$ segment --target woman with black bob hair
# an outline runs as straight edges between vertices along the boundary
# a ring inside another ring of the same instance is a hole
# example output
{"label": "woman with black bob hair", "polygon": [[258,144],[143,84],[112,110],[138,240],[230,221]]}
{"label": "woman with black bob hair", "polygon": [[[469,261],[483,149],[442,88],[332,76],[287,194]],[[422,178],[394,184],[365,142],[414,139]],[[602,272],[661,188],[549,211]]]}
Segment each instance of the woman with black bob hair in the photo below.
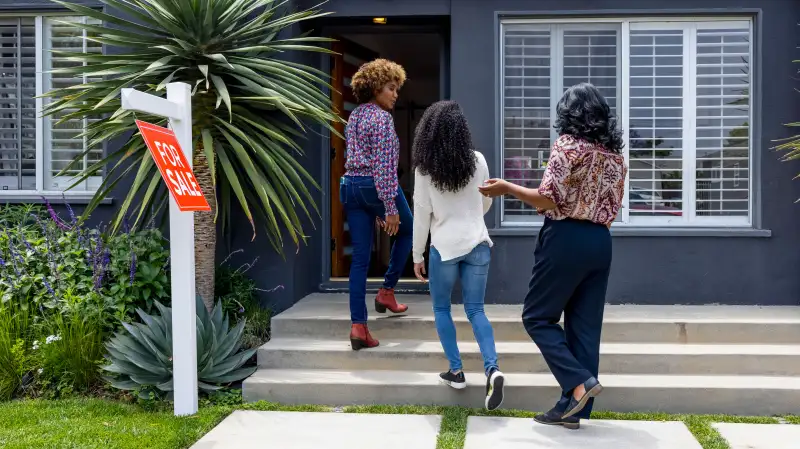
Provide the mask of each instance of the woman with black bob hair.
{"label": "woman with black bob hair", "polygon": [[[603,387],[598,381],[600,340],[606,292],[612,256],[612,242],[609,230],[621,207],[627,168],[621,152],[623,148],[622,134],[606,100],[594,86],[584,83],[568,88],[557,106],[556,129],[559,135],[551,150],[549,161],[538,189],[525,188],[500,179],[489,180],[480,190],[486,195],[492,197],[509,194],[534,207],[545,216],[534,253],[535,261],[522,315],[525,328],[538,347],[562,389],[562,396],[553,409],[534,418],[537,422],[577,429],[581,418],[589,419],[594,397],[602,392]],[[557,324],[564,313],[564,329]]]}
{"label": "woman with black bob hair", "polygon": [[456,330],[451,314],[451,293],[456,281],[461,280],[464,307],[483,357],[486,380],[485,407],[490,410],[498,408],[503,400],[504,376],[499,370],[492,327],[484,312],[484,299],[492,245],[483,216],[491,208],[492,199],[481,195],[478,189],[490,176],[484,156],[475,150],[465,116],[457,103],[450,101],[440,101],[429,107],[425,112],[416,130],[412,158],[415,169],[413,246],[412,251],[415,273],[418,279],[425,281],[424,251],[430,232],[431,242],[429,266],[430,276],[430,288],[437,331],[450,368],[439,375],[442,383],[457,389],[465,389],[466,383],[456,337]]}

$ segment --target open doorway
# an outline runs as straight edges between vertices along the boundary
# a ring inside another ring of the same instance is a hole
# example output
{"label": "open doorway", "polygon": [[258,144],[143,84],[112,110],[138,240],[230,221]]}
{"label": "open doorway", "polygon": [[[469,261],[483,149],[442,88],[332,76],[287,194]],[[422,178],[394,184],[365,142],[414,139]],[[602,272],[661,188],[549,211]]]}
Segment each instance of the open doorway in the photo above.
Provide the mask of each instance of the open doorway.
{"label": "open doorway", "polygon": [[[338,55],[333,56],[331,66],[332,84],[337,92],[332,93],[333,105],[346,120],[356,105],[350,87],[350,79],[360,65],[378,57],[389,59],[401,64],[406,70],[408,79],[401,91],[392,115],[400,142],[400,158],[398,166],[399,186],[413,210],[413,173],[411,161],[411,153],[414,131],[426,108],[444,97],[443,68],[444,40],[441,34],[434,32],[409,32],[399,33],[369,33],[337,34],[333,49]],[[352,248],[346,217],[338,198],[339,179],[344,173],[346,149],[343,140],[332,135],[331,193],[331,280],[344,280],[348,277],[351,260]],[[388,266],[392,240],[385,233],[376,231],[368,275],[370,281],[381,281]],[[413,280],[413,263],[410,256],[403,273],[403,281]],[[339,130],[343,133],[343,125]]]}

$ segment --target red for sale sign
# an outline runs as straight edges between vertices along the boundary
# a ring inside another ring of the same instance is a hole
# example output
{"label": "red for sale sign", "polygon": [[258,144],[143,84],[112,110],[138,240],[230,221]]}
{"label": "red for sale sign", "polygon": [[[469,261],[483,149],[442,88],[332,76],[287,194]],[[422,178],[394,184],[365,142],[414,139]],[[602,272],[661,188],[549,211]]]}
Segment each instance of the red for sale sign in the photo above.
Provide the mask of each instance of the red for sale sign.
{"label": "red for sale sign", "polygon": [[176,135],[172,130],[145,122],[136,120],[137,125],[152,156],[168,188],[180,211],[210,211],[210,207],[202,193],[189,164],[178,142]]}

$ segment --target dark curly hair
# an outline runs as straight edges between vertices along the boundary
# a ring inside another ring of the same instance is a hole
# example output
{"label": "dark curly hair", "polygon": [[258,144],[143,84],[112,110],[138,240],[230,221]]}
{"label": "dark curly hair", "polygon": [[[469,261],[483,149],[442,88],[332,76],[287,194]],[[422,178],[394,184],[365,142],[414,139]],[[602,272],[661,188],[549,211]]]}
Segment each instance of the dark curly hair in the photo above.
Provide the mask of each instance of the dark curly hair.
{"label": "dark curly hair", "polygon": [[622,131],[618,126],[617,119],[612,113],[606,100],[596,87],[588,83],[580,83],[570,88],[565,92],[557,106],[557,118],[555,122],[555,128],[560,136],[565,134],[594,143],[599,144],[608,150],[619,154],[624,147]]}
{"label": "dark curly hair", "polygon": [[406,73],[403,67],[395,62],[384,59],[376,59],[362,65],[354,75],[351,80],[351,87],[357,102],[361,104],[371,101],[374,96],[375,91],[382,89],[385,85],[391,82],[397,83],[398,90],[406,82]]}
{"label": "dark curly hair", "polygon": [[426,109],[416,129],[413,145],[412,163],[415,168],[419,170],[421,174],[430,176],[435,187],[441,191],[457,192],[467,186],[475,172],[477,164],[477,158],[475,154],[470,131],[466,119],[461,108],[455,101],[439,101]]}

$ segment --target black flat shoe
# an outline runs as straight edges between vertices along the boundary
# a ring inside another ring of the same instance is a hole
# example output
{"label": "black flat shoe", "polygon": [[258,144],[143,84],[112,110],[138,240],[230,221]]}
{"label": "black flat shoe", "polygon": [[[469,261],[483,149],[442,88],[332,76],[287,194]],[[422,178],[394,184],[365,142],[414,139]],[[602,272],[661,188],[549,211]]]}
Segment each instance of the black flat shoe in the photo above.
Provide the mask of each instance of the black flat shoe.
{"label": "black flat shoe", "polygon": [[567,429],[576,430],[580,428],[580,419],[576,417],[562,418],[562,412],[552,409],[546,413],[535,415],[534,421],[541,424],[555,426],[562,426]]}
{"label": "black flat shoe", "polygon": [[586,391],[584,395],[578,400],[572,397],[568,406],[562,418],[568,418],[573,416],[583,410],[591,398],[597,397],[603,391],[603,387],[596,378],[592,377],[583,384]]}

